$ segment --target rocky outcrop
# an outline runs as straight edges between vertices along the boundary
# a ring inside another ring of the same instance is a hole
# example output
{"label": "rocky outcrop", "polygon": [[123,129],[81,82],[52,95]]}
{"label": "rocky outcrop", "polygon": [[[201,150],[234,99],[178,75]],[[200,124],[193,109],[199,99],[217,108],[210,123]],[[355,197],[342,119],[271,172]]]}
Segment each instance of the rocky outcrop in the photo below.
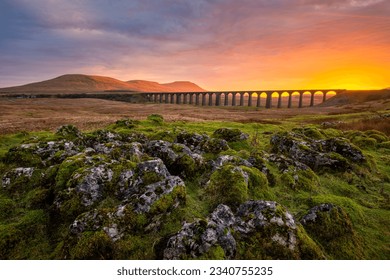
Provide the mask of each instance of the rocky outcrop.
{"label": "rocky outcrop", "polygon": [[182,132],[177,135],[176,142],[183,144],[189,147],[193,151],[200,154],[205,153],[212,153],[217,154],[222,151],[228,150],[229,148],[227,141],[223,139],[211,138],[205,134],[202,135],[195,133]]}
{"label": "rocky outcrop", "polygon": [[[2,193],[0,200],[0,219],[6,226],[0,228],[0,234],[6,241],[0,243],[0,256],[8,256],[9,251],[17,254],[27,237],[16,239],[12,237],[33,227],[41,236],[29,244],[38,244],[40,240],[47,240],[46,246],[59,258],[76,259],[107,258],[224,259],[318,259],[324,257],[323,251],[331,258],[335,256],[351,256],[353,246],[359,252],[361,245],[349,216],[343,208],[329,203],[313,207],[298,223],[291,213],[283,206],[274,201],[281,197],[292,210],[312,207],[313,201],[322,201],[323,182],[314,171],[328,172],[332,170],[342,171],[353,180],[363,181],[365,158],[359,149],[342,137],[348,134],[341,133],[329,139],[324,132],[313,129],[296,129],[292,132],[277,133],[271,137],[271,150],[261,151],[257,145],[249,148],[248,136],[239,130],[223,128],[216,130],[212,136],[175,130],[165,131],[165,125],[159,116],[155,115],[145,121],[147,125],[157,127],[159,131],[147,137],[135,129],[140,124],[136,121],[124,120],[111,125],[108,129],[83,134],[71,125],[59,128],[54,137],[32,138],[32,143],[24,143],[9,150],[0,163]],[[288,190],[295,190],[293,194],[302,205],[290,204]],[[371,131],[369,136],[385,143],[387,138]],[[372,193],[371,186],[366,186],[367,193]],[[49,231],[56,238],[47,237]],[[154,140],[162,135],[164,140]]]}
{"label": "rocky outcrop", "polygon": [[[277,258],[300,258],[300,241],[297,232],[297,226],[292,214],[287,211],[277,203],[272,201],[247,201],[239,206],[235,213],[227,206],[222,204],[218,206],[206,220],[200,220],[193,223],[185,223],[180,231],[170,238],[164,251],[164,259],[177,259],[200,258],[208,254],[218,247],[223,249],[225,259],[229,259],[238,258],[243,259],[248,258],[252,253],[257,256]],[[279,249],[274,251],[266,249],[268,245]]]}
{"label": "rocky outcrop", "polygon": [[223,139],[229,142],[233,142],[247,140],[249,137],[249,135],[240,131],[239,129],[221,128],[218,129],[213,132],[213,137]]}
{"label": "rocky outcrop", "polygon": [[361,151],[346,139],[340,138],[333,138],[322,140],[316,140],[303,135],[298,134],[291,132],[277,133],[271,137],[272,152],[282,154],[292,159],[308,166],[315,171],[328,170],[333,170],[344,171],[351,168],[351,163],[361,163],[365,162],[365,158]]}

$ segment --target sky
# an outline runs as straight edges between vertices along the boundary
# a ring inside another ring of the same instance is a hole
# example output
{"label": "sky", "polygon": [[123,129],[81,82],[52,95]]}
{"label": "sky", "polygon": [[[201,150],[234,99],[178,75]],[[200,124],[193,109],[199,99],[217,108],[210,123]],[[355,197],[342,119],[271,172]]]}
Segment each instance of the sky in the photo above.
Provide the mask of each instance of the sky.
{"label": "sky", "polygon": [[186,80],[194,82],[208,90],[302,89],[316,88],[375,89],[390,87],[390,0],[168,0],[34,0],[0,0],[0,87],[19,85],[53,78],[65,74],[83,74],[109,76],[121,80],[149,80],[161,83]]}

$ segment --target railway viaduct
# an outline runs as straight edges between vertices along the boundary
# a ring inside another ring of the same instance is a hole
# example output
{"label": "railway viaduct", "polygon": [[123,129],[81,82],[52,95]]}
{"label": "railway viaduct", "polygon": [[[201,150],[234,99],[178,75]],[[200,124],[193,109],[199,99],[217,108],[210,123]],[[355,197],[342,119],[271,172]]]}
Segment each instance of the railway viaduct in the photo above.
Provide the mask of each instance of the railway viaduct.
{"label": "railway viaduct", "polygon": [[[194,92],[146,92],[141,94],[146,95],[146,100],[154,103],[177,104],[191,104],[201,106],[254,106],[259,107],[263,106],[261,103],[261,96],[265,96],[265,108],[272,108],[272,96],[276,93],[278,98],[277,105],[277,109],[282,107],[282,94],[288,94],[288,101],[287,108],[292,108],[293,104],[293,94],[299,94],[298,108],[303,108],[303,100],[304,94],[310,95],[310,106],[314,106],[314,97],[317,93],[322,95],[322,102],[325,102],[327,94],[332,93],[338,94],[345,91],[345,89],[311,89],[309,90],[261,90],[239,91],[216,91]],[[254,97],[256,97],[256,104],[254,104]],[[244,96],[247,96],[247,100],[245,100]]]}

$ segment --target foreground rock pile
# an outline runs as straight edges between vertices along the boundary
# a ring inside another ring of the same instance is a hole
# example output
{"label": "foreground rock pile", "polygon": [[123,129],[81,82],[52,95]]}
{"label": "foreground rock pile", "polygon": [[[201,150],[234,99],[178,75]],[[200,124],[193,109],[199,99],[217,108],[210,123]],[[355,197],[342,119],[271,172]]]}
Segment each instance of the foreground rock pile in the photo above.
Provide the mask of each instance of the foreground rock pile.
{"label": "foreground rock pile", "polygon": [[[142,258],[142,248],[153,244],[142,244],[143,237],[157,238],[153,243],[155,256],[167,259],[190,259],[194,258],[227,259],[320,259],[326,257],[320,246],[327,244],[338,246],[333,241],[333,235],[354,239],[355,234],[349,217],[339,206],[328,204],[317,205],[299,220],[284,207],[276,202],[271,190],[276,176],[268,169],[271,164],[281,173],[281,182],[291,189],[315,190],[318,186],[318,176],[312,171],[348,170],[355,164],[365,164],[366,158],[358,148],[343,138],[318,139],[295,132],[277,133],[270,138],[271,150],[254,152],[246,158],[227,153],[230,149],[229,144],[248,141],[248,135],[238,130],[224,128],[216,130],[212,136],[182,131],[176,134],[174,141],[153,140],[140,133],[118,133],[114,131],[102,130],[89,134],[83,134],[71,125],[59,128],[53,141],[29,143],[12,148],[6,155],[5,161],[10,167],[2,176],[2,188],[11,199],[23,201],[29,211],[45,210],[43,225],[45,234],[54,234],[51,241],[56,244],[54,258]],[[188,220],[183,212],[187,203],[187,181],[203,191],[202,201],[209,205],[209,215]],[[1,258],[5,258],[22,239],[15,236],[6,236],[0,245]],[[130,120],[118,123],[128,128],[134,127],[134,122]],[[19,230],[17,224],[7,230]],[[171,229],[167,229],[169,223],[174,223]],[[335,224],[340,231],[335,233]],[[59,228],[67,232],[56,232]]]}

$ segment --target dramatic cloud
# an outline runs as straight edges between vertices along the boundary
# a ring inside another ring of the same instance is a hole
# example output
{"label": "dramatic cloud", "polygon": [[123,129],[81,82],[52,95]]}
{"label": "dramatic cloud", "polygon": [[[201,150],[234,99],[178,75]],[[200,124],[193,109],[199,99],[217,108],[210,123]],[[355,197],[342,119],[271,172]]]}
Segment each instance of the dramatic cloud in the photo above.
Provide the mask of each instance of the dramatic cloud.
{"label": "dramatic cloud", "polygon": [[265,87],[271,88],[323,86],[380,87],[389,85],[390,74],[386,73],[390,60],[390,1],[366,0],[319,1],[315,0],[246,0],[242,1],[226,0],[165,0],[112,1],[106,0],[60,1],[56,0],[6,0],[0,2],[0,86],[7,86],[45,79],[67,73],[82,73],[112,76],[123,80],[136,79],[147,79],[165,82],[176,80],[191,80],[208,89],[246,88]]}

